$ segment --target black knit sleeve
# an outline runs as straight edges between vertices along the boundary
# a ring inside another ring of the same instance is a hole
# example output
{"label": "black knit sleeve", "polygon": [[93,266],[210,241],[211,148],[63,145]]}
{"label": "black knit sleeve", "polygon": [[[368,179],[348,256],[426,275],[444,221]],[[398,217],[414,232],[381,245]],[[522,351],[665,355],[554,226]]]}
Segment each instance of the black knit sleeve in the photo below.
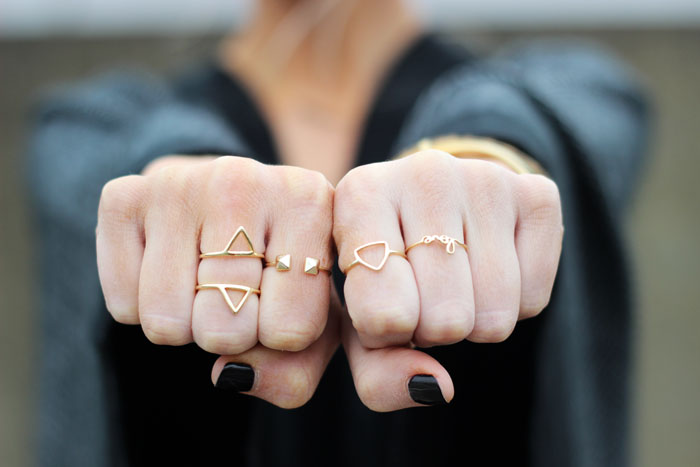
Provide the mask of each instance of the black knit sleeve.
{"label": "black knit sleeve", "polygon": [[621,208],[631,192],[648,137],[648,115],[646,99],[633,74],[604,51],[594,46],[560,42],[531,43],[514,47],[486,59],[455,69],[439,79],[420,99],[403,129],[396,150],[404,149],[422,138],[448,134],[466,134],[491,137],[511,143],[537,159],[557,178],[562,170],[573,170],[598,187],[609,206],[615,210]]}
{"label": "black knit sleeve", "polygon": [[[212,110],[181,100],[168,84],[148,77],[122,74],[106,76],[58,93],[44,100],[37,112],[28,161],[29,187],[34,203],[37,249],[41,278],[38,283],[41,332],[39,345],[41,384],[39,398],[38,465],[103,465],[105,461],[123,453],[114,449],[109,427],[119,418],[114,413],[114,382],[103,362],[103,351],[109,318],[100,289],[96,267],[95,236],[98,203],[103,185],[112,178],[140,172],[146,164],[157,157],[172,154],[248,154],[247,146],[234,130]],[[71,443],[66,443],[66,433],[70,433]]]}
{"label": "black knit sleeve", "polygon": [[[404,127],[396,151],[406,148],[422,138],[450,134],[488,136],[513,144],[542,163],[559,187],[566,230],[557,278],[549,307],[530,323],[536,331],[533,372],[532,417],[528,433],[533,465],[608,466],[628,466],[629,376],[631,339],[634,334],[634,301],[621,228],[622,214],[637,177],[648,137],[648,115],[646,98],[630,72],[604,52],[588,46],[557,43],[541,43],[524,46],[455,69],[442,76],[421,96]],[[517,340],[498,345],[519,346]],[[515,348],[514,352],[521,354],[525,348]]]}
{"label": "black knit sleeve", "polygon": [[220,116],[208,109],[177,98],[167,84],[152,77],[132,74],[111,74],[58,93],[44,100],[36,113],[35,129],[30,142],[30,186],[40,214],[59,222],[66,222],[76,226],[94,228],[97,205],[102,186],[110,179],[139,172],[154,158],[171,154],[227,154],[246,155],[249,151],[242,138]]}

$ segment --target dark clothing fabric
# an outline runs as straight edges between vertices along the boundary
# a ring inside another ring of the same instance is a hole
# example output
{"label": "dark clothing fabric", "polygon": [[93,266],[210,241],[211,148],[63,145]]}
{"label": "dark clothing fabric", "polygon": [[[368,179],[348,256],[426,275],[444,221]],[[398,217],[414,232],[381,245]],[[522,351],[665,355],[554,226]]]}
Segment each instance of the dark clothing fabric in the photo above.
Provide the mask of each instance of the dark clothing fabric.
{"label": "dark clothing fabric", "polygon": [[[342,349],[333,359],[313,399],[301,409],[283,410],[252,398],[221,393],[212,387],[208,376],[215,357],[191,345],[178,348],[154,346],[147,341],[138,327],[114,324],[105,309],[95,267],[94,230],[101,186],[112,178],[140,171],[150,160],[166,154],[238,154],[272,164],[280,162],[270,130],[244,86],[215,66],[206,65],[172,81],[132,75],[108,76],[66,91],[44,103],[32,143],[31,179],[42,243],[42,343],[39,465],[179,465],[224,464],[249,466],[296,465],[466,465],[619,466],[627,465],[628,367],[632,320],[628,272],[619,233],[620,217],[633,187],[646,139],[646,101],[626,70],[599,50],[574,44],[540,43],[514,48],[489,57],[479,57],[431,36],[424,36],[408,49],[385,79],[368,117],[356,160],[357,165],[385,160],[423,137],[455,133],[489,136],[514,144],[541,162],[561,188],[566,233],[558,278],[550,305],[539,317],[520,323],[508,341],[496,345],[460,344],[427,350],[447,368],[455,382],[456,398],[447,406],[381,414],[368,411],[357,398]],[[342,275],[333,276],[342,291]]]}

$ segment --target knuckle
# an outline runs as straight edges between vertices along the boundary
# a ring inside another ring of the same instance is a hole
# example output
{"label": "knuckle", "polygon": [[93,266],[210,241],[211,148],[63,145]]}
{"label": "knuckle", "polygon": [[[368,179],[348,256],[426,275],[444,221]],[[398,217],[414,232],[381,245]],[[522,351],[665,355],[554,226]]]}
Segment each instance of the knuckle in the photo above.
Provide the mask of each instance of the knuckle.
{"label": "knuckle", "polygon": [[259,340],[265,347],[282,351],[299,351],[303,350],[317,340],[321,333],[317,326],[311,322],[297,322],[290,323],[283,329],[277,329],[273,331],[265,331],[263,327],[260,332]]}
{"label": "knuckle", "polygon": [[541,175],[526,175],[523,179],[520,189],[520,196],[526,210],[526,215],[530,222],[561,224],[561,204],[559,191],[555,182]]}
{"label": "knuckle", "polygon": [[144,175],[150,175],[155,173],[169,166],[181,163],[181,162],[186,156],[169,155],[165,156],[159,157],[148,163],[144,168],[141,173]]}
{"label": "knuckle", "polygon": [[145,193],[144,180],[142,176],[136,175],[131,175],[111,180],[106,183],[102,189],[98,211],[99,220],[103,222],[128,222],[135,218],[138,214]]}
{"label": "knuckle", "polygon": [[314,394],[317,381],[313,377],[302,363],[287,366],[281,376],[279,383],[279,387],[275,394],[274,403],[281,408],[290,409],[301,407],[309,401]]}
{"label": "knuckle", "polygon": [[149,341],[155,344],[164,345],[183,345],[189,342],[191,333],[190,324],[181,319],[169,316],[157,315],[145,313],[140,318],[143,331]]}
{"label": "knuckle", "polygon": [[382,378],[373,377],[369,374],[360,374],[356,376],[355,386],[358,396],[364,405],[371,410],[379,412],[384,410],[382,410],[383,405],[382,402],[385,397],[386,388],[382,383]]}
{"label": "knuckle", "polygon": [[548,306],[551,295],[548,291],[541,291],[525,292],[524,290],[521,301],[520,314],[520,319],[526,319],[534,317],[538,315]]}
{"label": "knuckle", "polygon": [[400,306],[368,307],[360,311],[359,318],[353,321],[356,325],[358,332],[377,337],[386,337],[398,335],[412,335],[417,325],[417,313],[412,313],[409,307]]}
{"label": "knuckle", "polygon": [[491,162],[474,160],[465,161],[465,169],[464,179],[469,200],[474,205],[476,209],[485,214],[490,213],[494,210],[499,210],[505,205],[512,205],[512,190],[511,186],[512,180],[516,175],[501,167]]}
{"label": "knuckle", "polygon": [[356,199],[358,196],[369,197],[378,194],[382,183],[378,182],[377,170],[381,165],[378,163],[356,167],[349,171],[338,184],[336,188],[336,204],[338,201],[345,202]]}
{"label": "knuckle", "polygon": [[147,225],[153,216],[159,219],[161,213],[166,212],[167,218],[172,216],[196,218],[196,204],[198,189],[200,184],[199,171],[176,165],[164,167],[148,176],[150,189],[149,208],[145,215]]}
{"label": "knuckle", "polygon": [[416,152],[409,157],[402,160],[406,162],[411,162],[415,165],[422,165],[425,167],[431,167],[437,164],[443,163],[455,159],[449,153],[435,149],[424,149]]}
{"label": "knuckle", "polygon": [[406,160],[406,169],[404,181],[410,186],[419,187],[420,199],[422,203],[428,203],[432,206],[441,206],[454,190],[454,183],[451,183],[455,180],[454,163],[455,159],[450,155],[441,151],[431,150],[426,150],[415,154],[412,158]]}
{"label": "knuckle", "polygon": [[195,340],[200,348],[208,352],[223,355],[232,355],[239,354],[249,349],[253,345],[246,345],[235,333],[208,331],[204,330],[195,332]]}
{"label": "knuckle", "polygon": [[283,210],[284,218],[288,219],[293,218],[300,221],[308,230],[319,234],[322,239],[330,236],[333,225],[333,202],[334,198],[333,187],[321,173],[305,169],[293,167],[274,168],[280,171],[272,177],[278,184],[275,188],[275,197],[280,200],[277,208]]}
{"label": "knuckle", "polygon": [[472,161],[478,163],[479,167],[478,173],[476,175],[479,181],[479,189],[488,193],[500,193],[508,191],[508,187],[511,177],[513,174],[506,169],[490,162],[484,161]]}
{"label": "knuckle", "polygon": [[138,307],[134,305],[117,304],[105,297],[105,304],[108,311],[115,321],[122,324],[139,324]]}
{"label": "knuckle", "polygon": [[216,199],[223,199],[227,202],[238,206],[249,201],[257,195],[263,189],[264,183],[262,175],[263,164],[251,159],[232,156],[224,156],[213,161],[209,175],[210,182],[209,186],[210,196]]}
{"label": "knuckle", "polygon": [[416,337],[420,342],[433,345],[442,344],[451,344],[465,339],[473,331],[474,325],[474,319],[473,308],[469,311],[463,306],[451,308],[455,311],[447,314],[446,310],[451,309],[447,306],[441,306],[440,309],[447,317],[442,319],[431,319],[421,323],[416,332]]}
{"label": "knuckle", "polygon": [[235,161],[223,164],[226,170],[215,174],[212,178],[212,182],[210,186],[209,198],[215,200],[219,209],[250,210],[252,206],[256,206],[259,200],[265,199],[264,193],[265,187],[261,172],[261,167],[255,164],[251,164],[247,162]]}
{"label": "knuckle", "polygon": [[389,194],[386,187],[386,183],[381,182],[382,163],[376,163],[354,168],[339,182],[335,189],[333,209],[333,234],[337,241],[357,233],[356,226],[356,219],[366,216],[367,207],[388,202]]}
{"label": "knuckle", "polygon": [[499,343],[504,341],[509,337],[513,330],[515,325],[515,320],[512,312],[508,311],[490,311],[488,312],[481,312],[477,314],[473,331],[468,338],[470,341],[484,343]]}

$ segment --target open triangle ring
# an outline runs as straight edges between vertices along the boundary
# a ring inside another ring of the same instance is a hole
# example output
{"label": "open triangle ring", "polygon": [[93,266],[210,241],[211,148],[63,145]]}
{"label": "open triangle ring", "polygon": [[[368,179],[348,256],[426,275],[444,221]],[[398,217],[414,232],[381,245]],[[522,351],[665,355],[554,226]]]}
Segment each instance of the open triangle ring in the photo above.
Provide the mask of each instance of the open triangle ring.
{"label": "open triangle ring", "polygon": [[[379,271],[384,267],[390,255],[396,255],[404,257],[402,258],[407,258],[405,252],[390,249],[386,241],[375,241],[360,246],[354,250],[354,260],[343,270],[344,274],[347,274],[349,270],[358,265],[361,265],[373,271]],[[361,251],[376,246],[383,246],[383,255],[379,263],[373,265],[361,257],[360,253]]]}
{"label": "open triangle ring", "polygon": [[[233,314],[237,314],[246,302],[251,294],[261,294],[260,290],[245,286],[233,284],[202,284],[195,287],[197,291],[204,289],[215,289],[219,291]],[[243,297],[239,300],[237,304],[234,304],[229,295],[227,290],[232,290],[242,292],[244,293]]]}
{"label": "open triangle ring", "polygon": [[[251,239],[243,226],[239,226],[234,234],[229,241],[225,248],[221,251],[211,252],[200,254],[200,258],[227,257],[227,256],[238,257],[250,257],[262,259],[265,255],[255,252]],[[235,251],[231,250],[232,247],[239,235],[243,235],[245,241],[248,246],[248,250]]]}

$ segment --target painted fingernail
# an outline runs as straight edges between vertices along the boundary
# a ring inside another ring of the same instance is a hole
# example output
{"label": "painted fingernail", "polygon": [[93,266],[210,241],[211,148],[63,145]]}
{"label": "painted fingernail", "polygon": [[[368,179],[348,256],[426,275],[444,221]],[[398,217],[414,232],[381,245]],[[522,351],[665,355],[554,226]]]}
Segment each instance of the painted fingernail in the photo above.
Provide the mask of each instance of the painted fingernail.
{"label": "painted fingernail", "polygon": [[414,375],[409,382],[408,387],[410,396],[415,402],[426,405],[441,405],[447,403],[443,396],[438,383],[433,375]]}
{"label": "painted fingernail", "polygon": [[232,362],[225,365],[216,383],[217,388],[230,391],[243,392],[251,390],[253,386],[255,375],[251,366],[243,363],[234,363]]}

